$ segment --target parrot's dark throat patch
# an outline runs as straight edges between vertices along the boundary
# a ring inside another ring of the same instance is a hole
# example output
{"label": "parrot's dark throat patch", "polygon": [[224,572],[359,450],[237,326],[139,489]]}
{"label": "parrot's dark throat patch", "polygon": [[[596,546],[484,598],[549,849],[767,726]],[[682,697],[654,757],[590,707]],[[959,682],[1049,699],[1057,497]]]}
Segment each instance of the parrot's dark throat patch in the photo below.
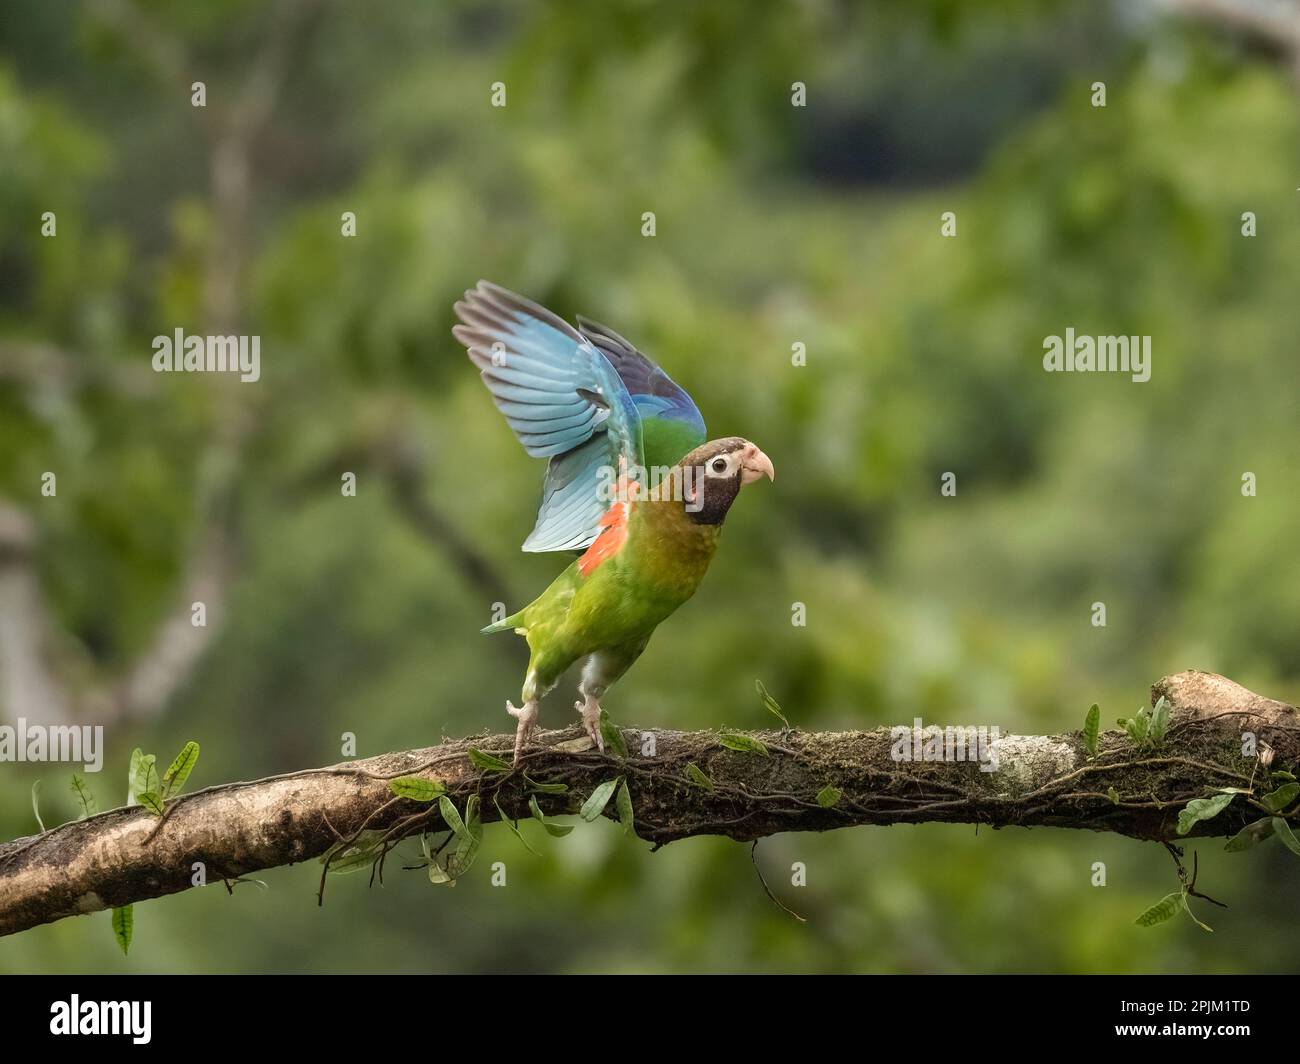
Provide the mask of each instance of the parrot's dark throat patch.
{"label": "parrot's dark throat patch", "polygon": [[705,443],[684,457],[681,463],[682,470],[689,470],[689,475],[684,477],[683,494],[683,505],[685,513],[694,523],[704,525],[721,525],[740,490],[741,480],[739,468],[729,477],[708,476],[707,468],[710,461],[717,456],[732,454],[745,446],[746,441],[735,436]]}
{"label": "parrot's dark throat patch", "polygon": [[687,515],[694,523],[705,525],[721,525],[740,490],[740,477],[738,473],[726,479],[708,478],[703,475],[703,466],[697,470],[694,481],[702,495],[702,500],[685,500],[683,504]]}

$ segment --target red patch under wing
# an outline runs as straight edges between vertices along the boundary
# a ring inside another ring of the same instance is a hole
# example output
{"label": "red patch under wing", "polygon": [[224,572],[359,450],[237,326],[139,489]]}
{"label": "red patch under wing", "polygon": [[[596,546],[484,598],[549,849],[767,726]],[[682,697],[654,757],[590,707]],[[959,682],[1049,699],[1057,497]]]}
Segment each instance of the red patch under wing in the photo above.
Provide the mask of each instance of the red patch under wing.
{"label": "red patch under wing", "polygon": [[606,560],[618,553],[626,541],[631,504],[628,500],[614,503],[602,516],[599,523],[600,529],[595,539],[577,562],[581,575],[587,576]]}

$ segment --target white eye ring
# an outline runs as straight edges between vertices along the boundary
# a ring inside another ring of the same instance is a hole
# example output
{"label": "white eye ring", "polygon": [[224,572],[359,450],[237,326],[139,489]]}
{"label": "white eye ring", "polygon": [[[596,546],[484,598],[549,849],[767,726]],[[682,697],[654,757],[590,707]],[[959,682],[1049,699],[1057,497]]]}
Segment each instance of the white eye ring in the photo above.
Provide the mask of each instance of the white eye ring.
{"label": "white eye ring", "polygon": [[709,465],[710,471],[716,474],[720,474],[725,473],[728,467],[727,460],[723,457],[719,456],[712,460]]}

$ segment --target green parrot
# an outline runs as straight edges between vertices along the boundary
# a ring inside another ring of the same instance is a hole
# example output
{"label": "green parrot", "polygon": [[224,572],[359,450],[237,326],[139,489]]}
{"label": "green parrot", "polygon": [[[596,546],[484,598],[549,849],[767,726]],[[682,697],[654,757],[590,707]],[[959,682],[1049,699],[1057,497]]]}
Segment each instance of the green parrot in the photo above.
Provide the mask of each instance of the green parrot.
{"label": "green parrot", "polygon": [[582,551],[539,597],[519,611],[483,629],[487,633],[511,630],[525,637],[531,652],[518,708],[508,701],[506,709],[517,721],[514,755],[516,765],[536,726],[540,702],[572,663],[585,658],[576,708],[593,743],[603,751],[600,717],[602,695],[642,654],[655,628],[694,594],[715,551],[724,518],[743,485],[775,474],[772,462],[755,444],[736,436],[707,441],[704,422],[694,402],[656,364],[612,330],[579,316],[576,328],[534,302],[482,280],[454,306],[461,323],[453,328],[513,432],[530,455],[549,459],[539,512],[523,551]]}

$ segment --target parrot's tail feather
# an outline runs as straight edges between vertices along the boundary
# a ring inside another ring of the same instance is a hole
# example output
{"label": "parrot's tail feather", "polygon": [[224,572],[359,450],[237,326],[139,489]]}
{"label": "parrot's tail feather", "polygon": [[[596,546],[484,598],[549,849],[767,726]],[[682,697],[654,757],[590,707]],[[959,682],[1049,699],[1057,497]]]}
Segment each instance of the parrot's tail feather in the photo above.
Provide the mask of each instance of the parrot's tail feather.
{"label": "parrot's tail feather", "polygon": [[523,632],[522,623],[522,618],[520,614],[515,614],[483,627],[480,631],[484,634],[489,634],[513,630]]}

